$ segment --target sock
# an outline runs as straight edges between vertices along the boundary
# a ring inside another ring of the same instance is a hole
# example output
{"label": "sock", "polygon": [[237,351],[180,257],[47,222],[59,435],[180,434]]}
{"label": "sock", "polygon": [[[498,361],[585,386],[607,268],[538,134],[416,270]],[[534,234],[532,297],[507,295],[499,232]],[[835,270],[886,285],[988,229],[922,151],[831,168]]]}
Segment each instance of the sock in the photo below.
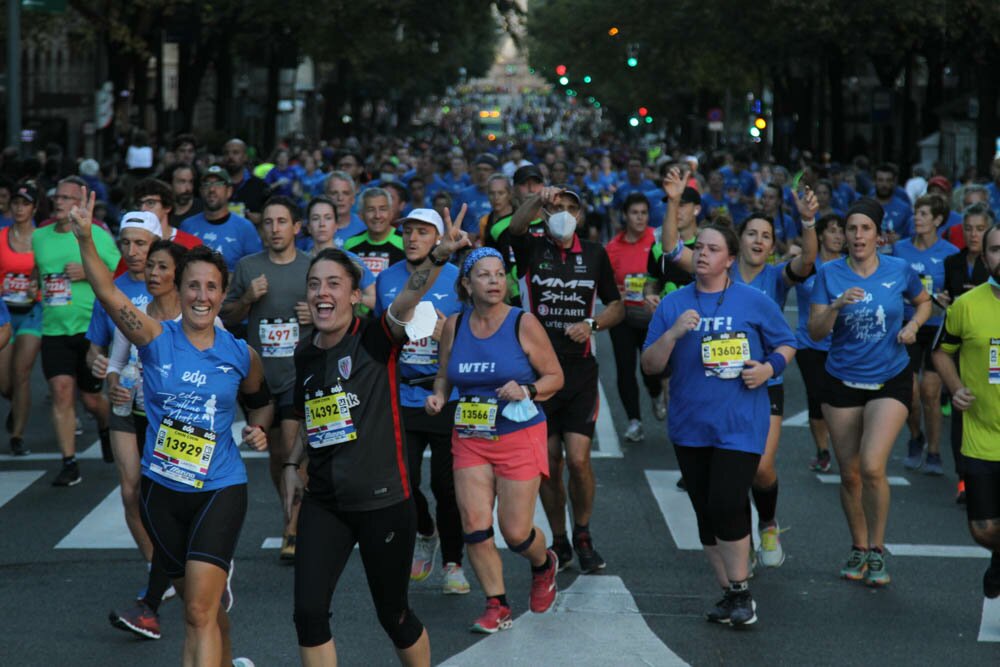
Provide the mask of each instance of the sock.
{"label": "sock", "polygon": [[541,566],[536,566],[532,565],[531,570],[533,574],[540,574],[544,572],[551,567],[551,557],[547,552],[545,561]]}
{"label": "sock", "polygon": [[777,500],[778,496],[778,481],[776,480],[772,486],[767,488],[752,487],[752,496],[759,515],[759,524],[764,525],[769,524],[775,520]]}
{"label": "sock", "polygon": [[739,593],[748,591],[748,587],[747,580],[745,579],[741,581],[736,581],[730,580],[729,585],[729,592],[735,593]]}
{"label": "sock", "polygon": [[870,551],[877,553],[881,555],[884,553],[883,548],[878,546],[870,546]]}
{"label": "sock", "polygon": [[867,552],[869,550],[864,547],[863,547],[856,545],[852,545],[852,550],[855,550],[863,552]]}
{"label": "sock", "polygon": [[589,523],[582,525],[574,522],[573,531],[574,536],[580,533],[585,533],[589,532]]}
{"label": "sock", "polygon": [[75,454],[67,457],[63,456],[63,465],[65,466],[72,465],[76,464],[76,459]]}
{"label": "sock", "polygon": [[499,594],[501,595],[487,596],[487,601],[493,599],[498,600],[501,605],[505,607],[509,607],[510,606],[508,602],[505,594]]}
{"label": "sock", "polygon": [[553,544],[559,544],[564,543],[568,544],[568,539],[566,533],[560,534],[555,534],[553,531]]}

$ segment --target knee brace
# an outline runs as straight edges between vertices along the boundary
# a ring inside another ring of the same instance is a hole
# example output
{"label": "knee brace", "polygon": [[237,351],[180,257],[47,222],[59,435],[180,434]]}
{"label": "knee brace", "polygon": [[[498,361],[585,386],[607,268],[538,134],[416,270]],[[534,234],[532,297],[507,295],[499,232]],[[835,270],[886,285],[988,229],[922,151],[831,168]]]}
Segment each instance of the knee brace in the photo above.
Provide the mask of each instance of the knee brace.
{"label": "knee brace", "polygon": [[300,611],[296,610],[293,616],[297,634],[299,647],[314,647],[324,644],[332,639],[329,622],[332,615],[330,612],[321,613]]}
{"label": "knee brace", "polygon": [[422,634],[424,627],[419,619],[411,609],[405,609],[401,612],[382,613],[381,609],[378,613],[379,622],[397,649],[405,650],[415,644]]}
{"label": "knee brace", "polygon": [[535,539],[536,535],[535,527],[533,527],[527,539],[523,542],[517,545],[512,545],[508,544],[510,550],[515,553],[522,553],[529,548]]}
{"label": "knee brace", "polygon": [[463,540],[465,544],[477,544],[493,538],[494,536],[494,530],[491,525],[488,529],[475,531],[468,533],[463,533]]}

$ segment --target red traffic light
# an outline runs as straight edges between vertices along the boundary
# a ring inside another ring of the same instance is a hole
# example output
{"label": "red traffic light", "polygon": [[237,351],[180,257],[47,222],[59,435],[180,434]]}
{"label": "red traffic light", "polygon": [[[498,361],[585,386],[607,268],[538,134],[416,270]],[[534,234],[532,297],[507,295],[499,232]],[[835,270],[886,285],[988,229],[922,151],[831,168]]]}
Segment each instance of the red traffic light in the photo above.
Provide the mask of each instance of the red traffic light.
{"label": "red traffic light", "polygon": [[555,70],[557,75],[562,76],[566,74],[567,70],[566,66],[561,64],[556,66]]}
{"label": "red traffic light", "polygon": [[644,117],[648,115],[648,109],[645,107],[640,107],[638,110],[639,116]]}

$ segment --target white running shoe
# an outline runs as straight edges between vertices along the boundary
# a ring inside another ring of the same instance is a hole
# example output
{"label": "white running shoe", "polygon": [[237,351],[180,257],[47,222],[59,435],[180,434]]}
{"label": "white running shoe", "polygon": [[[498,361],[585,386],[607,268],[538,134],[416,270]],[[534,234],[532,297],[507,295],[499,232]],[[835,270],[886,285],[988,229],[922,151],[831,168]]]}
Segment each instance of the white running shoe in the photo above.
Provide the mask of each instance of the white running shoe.
{"label": "white running shoe", "polygon": [[443,569],[443,581],[442,590],[444,594],[468,594],[471,590],[469,582],[465,576],[461,566],[455,563],[446,563]]}
{"label": "white running shoe", "polygon": [[644,439],[644,435],[642,425],[639,420],[631,420],[623,436],[626,441],[633,442],[639,442]]}
{"label": "white running shoe", "polygon": [[766,567],[775,568],[783,564],[785,557],[780,540],[780,529],[776,521],[772,526],[760,530],[761,544],[759,550],[759,559],[762,565]]}
{"label": "white running shoe", "polygon": [[667,407],[664,393],[661,394],[653,400],[654,415],[657,420],[662,421],[667,417]]}
{"label": "white running shoe", "polygon": [[433,563],[439,544],[439,538],[436,532],[430,536],[425,536],[418,533],[416,537],[410,577],[412,581],[422,581],[428,578],[433,570]]}

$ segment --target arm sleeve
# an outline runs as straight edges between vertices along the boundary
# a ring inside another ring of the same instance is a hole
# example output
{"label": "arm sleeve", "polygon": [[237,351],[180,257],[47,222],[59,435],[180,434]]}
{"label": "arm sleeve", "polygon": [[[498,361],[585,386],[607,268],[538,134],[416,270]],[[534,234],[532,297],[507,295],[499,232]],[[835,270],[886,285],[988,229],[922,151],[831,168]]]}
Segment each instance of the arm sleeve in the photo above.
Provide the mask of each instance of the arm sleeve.
{"label": "arm sleeve", "polygon": [[114,332],[110,359],[109,357],[108,373],[120,373],[127,364],[130,356],[132,345],[121,330],[116,328]]}
{"label": "arm sleeve", "polygon": [[614,271],[607,253],[602,247],[600,250],[600,270],[597,287],[597,293],[602,302],[606,305],[615,301],[621,300],[621,294],[618,289],[615,279]]}

